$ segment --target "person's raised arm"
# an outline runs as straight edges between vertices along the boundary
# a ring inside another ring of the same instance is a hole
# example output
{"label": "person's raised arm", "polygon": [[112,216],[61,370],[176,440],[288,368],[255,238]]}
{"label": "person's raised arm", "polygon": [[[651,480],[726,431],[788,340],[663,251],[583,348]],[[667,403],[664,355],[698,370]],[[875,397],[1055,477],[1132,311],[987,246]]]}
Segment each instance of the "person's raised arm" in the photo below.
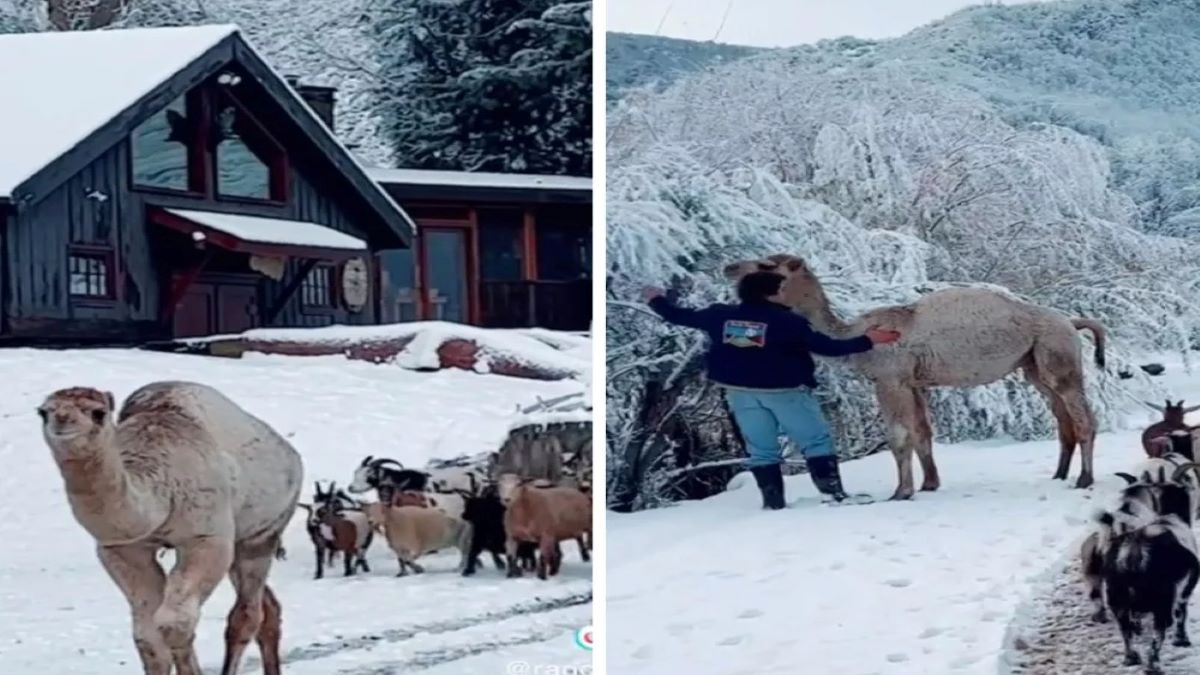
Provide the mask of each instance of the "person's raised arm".
{"label": "person's raised arm", "polygon": [[795,316],[794,320],[789,323],[789,336],[802,344],[811,352],[819,355],[836,357],[869,351],[877,344],[888,344],[896,341],[902,336],[898,332],[879,328],[874,326],[868,328],[862,336],[845,339],[835,338],[815,330],[807,320],[799,316]]}
{"label": "person's raised arm", "polygon": [[708,318],[708,309],[693,309],[680,307],[668,300],[663,289],[652,287],[643,288],[643,294],[651,309],[666,321],[676,325],[700,329],[706,329]]}

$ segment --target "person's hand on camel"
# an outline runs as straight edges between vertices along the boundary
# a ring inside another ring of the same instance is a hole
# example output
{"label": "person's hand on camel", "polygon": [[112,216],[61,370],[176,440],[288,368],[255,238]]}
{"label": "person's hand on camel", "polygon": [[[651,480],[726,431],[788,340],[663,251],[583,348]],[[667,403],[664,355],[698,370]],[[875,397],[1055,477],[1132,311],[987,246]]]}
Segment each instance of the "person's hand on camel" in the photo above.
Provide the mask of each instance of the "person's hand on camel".
{"label": "person's hand on camel", "polygon": [[887,344],[895,342],[900,339],[901,335],[899,332],[888,329],[883,329],[877,326],[871,326],[866,330],[865,334],[871,341],[874,345],[883,344]]}
{"label": "person's hand on camel", "polygon": [[642,289],[642,294],[645,300],[648,302],[658,297],[665,296],[665,292],[662,288],[647,286]]}

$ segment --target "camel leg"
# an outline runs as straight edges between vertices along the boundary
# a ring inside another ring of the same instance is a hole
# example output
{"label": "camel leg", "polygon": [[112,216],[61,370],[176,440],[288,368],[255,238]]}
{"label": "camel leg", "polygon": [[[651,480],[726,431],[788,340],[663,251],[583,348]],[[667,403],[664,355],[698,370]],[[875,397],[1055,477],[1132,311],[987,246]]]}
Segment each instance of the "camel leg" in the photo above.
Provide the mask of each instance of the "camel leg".
{"label": "camel leg", "polygon": [[913,440],[917,435],[915,420],[915,399],[912,388],[895,383],[876,382],[876,395],[887,430],[889,443],[897,466],[898,486],[890,499],[895,500],[911,499],[914,492],[912,459],[913,459]]}
{"label": "camel leg", "polygon": [[100,562],[129,602],[132,615],[132,625],[134,642],[144,667],[145,675],[170,675],[172,666],[171,652],[154,622],[154,613],[161,604],[166,581],[166,576],[157,561],[154,547],[140,546],[121,546],[117,547],[98,547],[97,552]]}
{"label": "camel leg", "polygon": [[198,538],[177,548],[178,560],[167,578],[163,602],[154,615],[154,621],[173,655],[178,675],[202,675],[193,648],[193,644],[201,607],[229,570],[233,560],[233,546],[231,540],[213,536]]}
{"label": "camel leg", "polygon": [[1053,479],[1064,480],[1068,477],[1070,466],[1077,442],[1075,430],[1075,423],[1058,393],[1048,384],[1042,380],[1042,374],[1034,365],[1025,365],[1024,370],[1026,379],[1031,384],[1045,397],[1055,418],[1060,442],[1060,452],[1059,459]]}
{"label": "camel leg", "polygon": [[1075,435],[1079,442],[1081,461],[1081,472],[1075,486],[1077,488],[1087,488],[1094,484],[1093,465],[1094,442],[1096,433],[1094,417],[1089,406],[1081,385],[1073,385],[1068,387],[1056,389],[1074,425]]}
{"label": "camel leg", "polygon": [[273,562],[272,547],[257,543],[237,545],[235,552],[235,558],[228,574],[237,594],[234,605],[228,615],[225,636],[226,649],[221,675],[237,675],[246,649],[252,639],[258,636],[264,620],[265,588],[266,580]]}
{"label": "camel leg", "polygon": [[933,455],[932,445],[933,431],[929,416],[927,391],[921,389],[913,389],[914,401],[914,419],[917,431],[914,441],[916,452],[922,468],[923,482],[920,491],[936,491],[940,486],[940,479],[938,471]]}
{"label": "camel leg", "polygon": [[263,620],[256,637],[260,652],[264,675],[281,675],[280,645],[281,641],[281,605],[269,586],[263,585]]}

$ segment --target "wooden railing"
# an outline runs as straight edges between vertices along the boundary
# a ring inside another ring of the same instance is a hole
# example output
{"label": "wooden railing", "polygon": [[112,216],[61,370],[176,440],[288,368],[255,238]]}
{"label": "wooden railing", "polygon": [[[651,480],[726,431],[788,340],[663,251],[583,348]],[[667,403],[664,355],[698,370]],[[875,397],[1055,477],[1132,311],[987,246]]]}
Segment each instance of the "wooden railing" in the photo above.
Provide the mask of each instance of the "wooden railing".
{"label": "wooden railing", "polygon": [[591,294],[591,279],[582,279],[573,281],[484,281],[480,283],[480,303],[482,326],[498,328],[541,327],[556,330],[587,331],[592,317]]}

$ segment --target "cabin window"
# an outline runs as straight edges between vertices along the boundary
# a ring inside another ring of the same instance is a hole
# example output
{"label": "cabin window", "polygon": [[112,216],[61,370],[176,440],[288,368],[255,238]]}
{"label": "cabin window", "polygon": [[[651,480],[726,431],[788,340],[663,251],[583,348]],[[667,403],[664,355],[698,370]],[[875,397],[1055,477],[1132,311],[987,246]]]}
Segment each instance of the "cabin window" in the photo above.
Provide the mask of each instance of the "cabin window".
{"label": "cabin window", "polygon": [[520,281],[523,277],[523,253],[524,213],[518,210],[480,209],[478,213],[478,225],[480,253],[480,269],[481,279],[487,281]]}
{"label": "cabin window", "polygon": [[282,150],[267,136],[242,109],[227,98],[219,99],[216,109],[214,125],[215,139],[216,189],[218,196],[270,201],[285,201],[286,197],[283,193],[283,168],[284,163]]}
{"label": "cabin window", "polygon": [[333,281],[333,268],[328,265],[318,265],[311,270],[301,285],[301,299],[304,306],[314,308],[329,308],[333,306],[333,295],[332,291]]}
{"label": "cabin window", "polygon": [[114,295],[114,288],[111,263],[112,259],[110,253],[72,250],[69,254],[69,279],[70,295],[78,298],[101,299],[112,299]]}
{"label": "cabin window", "polygon": [[591,232],[589,228],[566,224],[554,224],[539,222],[536,235],[538,278],[542,280],[561,281],[575,280],[588,277],[591,265]]}
{"label": "cabin window", "polygon": [[131,146],[133,181],[136,186],[181,191],[188,191],[191,187],[189,154],[191,150],[192,125],[189,119],[186,97],[181,95],[160,112],[136,127],[131,136]]}

